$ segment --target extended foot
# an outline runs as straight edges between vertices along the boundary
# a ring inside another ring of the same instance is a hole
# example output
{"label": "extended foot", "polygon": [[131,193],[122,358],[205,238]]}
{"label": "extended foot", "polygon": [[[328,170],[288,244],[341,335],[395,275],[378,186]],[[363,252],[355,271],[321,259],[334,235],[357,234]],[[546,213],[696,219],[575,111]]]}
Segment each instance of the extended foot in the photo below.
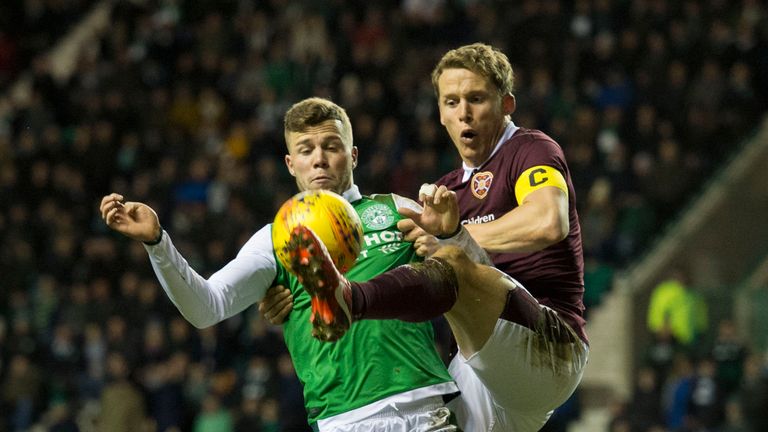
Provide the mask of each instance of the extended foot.
{"label": "extended foot", "polygon": [[313,336],[322,341],[332,342],[340,339],[350,327],[351,319],[350,307],[351,299],[351,290],[349,282],[336,268],[325,246],[308,227],[299,224],[291,233],[287,246],[290,257],[290,269],[296,276],[311,297],[311,314],[310,321],[313,326]]}

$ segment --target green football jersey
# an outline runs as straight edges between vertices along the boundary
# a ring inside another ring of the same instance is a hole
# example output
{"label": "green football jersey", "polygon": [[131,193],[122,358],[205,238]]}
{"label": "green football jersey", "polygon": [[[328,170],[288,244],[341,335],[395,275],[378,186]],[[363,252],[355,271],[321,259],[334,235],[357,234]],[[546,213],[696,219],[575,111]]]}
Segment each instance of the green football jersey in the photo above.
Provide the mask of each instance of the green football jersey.
{"label": "green football jersey", "polygon": [[[294,297],[293,309],[284,327],[285,340],[299,378],[303,385],[305,403],[310,423],[358,408],[399,393],[452,380],[434,346],[434,331],[430,322],[410,323],[397,320],[365,320],[354,322],[344,337],[335,343],[322,342],[312,337],[310,297],[294,276],[278,264],[278,273],[275,283],[289,287]],[[372,195],[352,203],[363,224],[364,239],[361,252],[355,264],[345,276],[352,281],[365,281],[397,266],[419,260],[411,244],[402,240],[403,235],[396,227],[397,221],[403,218],[397,213],[393,195]]]}

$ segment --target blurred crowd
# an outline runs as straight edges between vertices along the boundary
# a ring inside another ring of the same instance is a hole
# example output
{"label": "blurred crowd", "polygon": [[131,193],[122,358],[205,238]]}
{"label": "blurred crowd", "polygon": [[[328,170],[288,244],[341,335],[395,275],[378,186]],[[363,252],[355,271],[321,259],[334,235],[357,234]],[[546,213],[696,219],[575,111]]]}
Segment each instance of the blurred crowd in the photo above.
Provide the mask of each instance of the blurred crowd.
{"label": "blurred crowd", "polygon": [[[768,430],[768,356],[765,318],[755,316],[763,330],[745,335],[733,317],[718,319],[711,328],[709,308],[701,292],[690,284],[687,272],[676,268],[652,290],[647,317],[647,327],[652,337],[635,371],[635,380],[631,395],[627,400],[618,400],[610,408],[609,432],[756,432]],[[751,299],[762,305],[768,296],[768,285],[752,293]]]}
{"label": "blurred crowd", "polygon": [[[768,8],[761,0],[493,1],[471,0],[304,1],[182,0],[115,1],[109,28],[99,42],[85,49],[70,79],[56,80],[44,53],[95,1],[28,0],[0,5],[0,89],[6,90],[21,73],[31,74],[33,84],[29,99],[14,102],[0,114],[0,321],[0,431],[46,430],[59,431],[307,431],[300,390],[278,328],[266,326],[253,308],[213,328],[197,331],[183,320],[156,283],[142,246],[109,232],[97,212],[100,197],[112,191],[151,205],[185,257],[204,276],[218,270],[296,189],[283,164],[282,115],[291,104],[307,96],[327,96],[348,109],[361,159],[354,179],[364,193],[391,192],[414,197],[422,184],[461,164],[437,119],[435,99],[428,74],[445,50],[474,41],[490,42],[508,54],[516,72],[517,125],[545,130],[564,147],[578,196],[586,260],[587,306],[595,305],[610,286],[613,271],[637,256],[754,128],[768,103]],[[438,322],[440,347],[445,351],[445,326]]]}
{"label": "blurred crowd", "polygon": [[51,48],[55,44],[71,29],[80,22],[84,14],[97,2],[93,0],[26,0],[24,1],[8,1],[0,2],[0,94],[4,93],[21,73],[32,65],[34,59]]}

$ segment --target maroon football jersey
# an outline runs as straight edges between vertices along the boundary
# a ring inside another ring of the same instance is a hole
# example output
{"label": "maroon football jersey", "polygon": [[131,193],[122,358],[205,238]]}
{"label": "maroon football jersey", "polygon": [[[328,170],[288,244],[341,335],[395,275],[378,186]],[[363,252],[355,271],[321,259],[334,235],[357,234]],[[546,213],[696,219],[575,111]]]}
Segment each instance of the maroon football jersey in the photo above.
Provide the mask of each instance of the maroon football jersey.
{"label": "maroon football jersey", "polygon": [[[516,184],[521,175],[531,168],[541,166],[554,168],[562,174],[567,185],[569,205],[569,234],[565,239],[538,252],[512,253],[496,253],[490,255],[496,267],[518,280],[540,303],[554,309],[576,332],[586,342],[583,298],[584,288],[583,278],[584,266],[580,228],[575,202],[575,194],[562,149],[555,141],[540,131],[521,128],[498,149],[493,156],[475,171],[468,181],[462,182],[464,170],[460,168],[449,173],[436,182],[456,192],[460,210],[461,224],[486,223],[499,218],[519,205],[515,191]],[[536,173],[525,173],[533,187],[537,180]]]}

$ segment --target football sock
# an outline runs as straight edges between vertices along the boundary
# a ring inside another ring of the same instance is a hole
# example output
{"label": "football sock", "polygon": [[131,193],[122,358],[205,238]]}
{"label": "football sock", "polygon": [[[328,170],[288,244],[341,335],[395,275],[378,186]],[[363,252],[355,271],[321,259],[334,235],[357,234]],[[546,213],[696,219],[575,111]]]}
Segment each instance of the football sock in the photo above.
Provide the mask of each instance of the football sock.
{"label": "football sock", "polygon": [[397,319],[410,322],[423,322],[439,316],[450,310],[456,301],[458,293],[458,282],[455,272],[449,263],[440,258],[427,258],[424,262],[400,266],[365,282],[351,282],[352,303],[351,308],[353,320],[368,319]]}

